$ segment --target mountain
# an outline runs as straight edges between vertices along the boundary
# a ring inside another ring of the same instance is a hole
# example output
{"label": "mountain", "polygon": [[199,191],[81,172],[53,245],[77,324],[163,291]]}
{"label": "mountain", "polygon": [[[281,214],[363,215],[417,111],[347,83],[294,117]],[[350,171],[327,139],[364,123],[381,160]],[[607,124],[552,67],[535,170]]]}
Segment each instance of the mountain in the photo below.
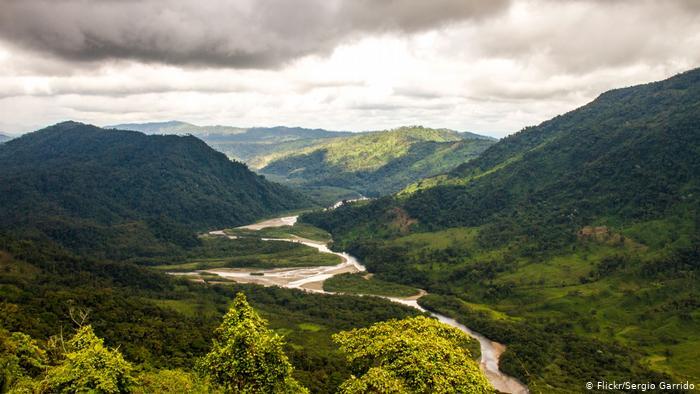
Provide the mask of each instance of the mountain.
{"label": "mountain", "polygon": [[267,164],[258,170],[263,174],[294,184],[306,187],[342,187],[370,196],[382,195],[397,191],[418,179],[447,171],[476,157],[496,142],[492,138],[469,133],[460,133],[451,130],[426,128],[419,126],[413,126],[384,131],[360,133],[344,137],[323,140],[306,148],[279,152],[259,160]]}
{"label": "mountain", "polygon": [[19,137],[0,146],[0,192],[3,196],[3,203],[0,207],[0,229],[37,237],[46,237],[73,250],[103,254],[111,257],[159,253],[171,246],[187,246],[197,242],[194,233],[200,230],[243,224],[277,212],[302,207],[305,203],[303,197],[285,187],[270,182],[248,170],[244,164],[233,162],[194,136],[148,136],[138,132],[118,130],[105,130],[94,126],[72,122],[65,122]]}
{"label": "mountain", "polygon": [[304,148],[321,140],[351,134],[346,132],[336,132],[319,129],[309,129],[294,127],[261,127],[245,128],[226,126],[199,126],[179,121],[169,121],[167,122],[134,123],[105,126],[109,128],[138,131],[148,134],[192,134],[207,142],[209,145],[235,159],[243,161],[255,167],[255,161],[257,157],[272,154],[279,151]]}
{"label": "mountain", "polygon": [[347,249],[358,255],[377,278],[425,288],[432,294],[419,300],[424,307],[448,314],[484,334],[508,345],[500,367],[525,381],[534,392],[576,392],[581,381],[620,380],[658,381],[664,379],[699,381],[700,377],[700,198],[700,68],[663,81],[608,91],[587,105],[503,139],[472,160],[438,176],[416,182],[397,195],[305,216],[301,219],[332,231],[337,249]]}
{"label": "mountain", "polygon": [[0,143],[3,143],[11,139],[13,138],[7,135],[3,134],[0,133]]}

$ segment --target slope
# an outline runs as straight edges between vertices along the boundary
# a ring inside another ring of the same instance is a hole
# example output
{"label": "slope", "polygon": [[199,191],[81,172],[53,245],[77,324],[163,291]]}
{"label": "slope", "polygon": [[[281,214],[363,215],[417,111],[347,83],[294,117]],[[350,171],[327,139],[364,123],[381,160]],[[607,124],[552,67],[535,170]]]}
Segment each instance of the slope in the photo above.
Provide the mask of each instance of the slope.
{"label": "slope", "polygon": [[37,237],[44,236],[75,250],[105,254],[112,257],[139,254],[157,254],[172,246],[190,246],[197,243],[194,232],[202,229],[243,224],[276,212],[301,207],[305,202],[301,196],[280,185],[271,183],[249,171],[245,165],[231,161],[193,136],[147,136],[138,132],[110,130],[73,122],[64,122],[23,136],[0,146],[0,192],[3,196],[3,203],[0,207],[0,229]]}
{"label": "slope", "polygon": [[350,136],[323,141],[305,149],[280,152],[264,159],[269,163],[259,172],[308,187],[331,186],[348,188],[363,194],[374,196],[393,192],[418,179],[446,171],[477,156],[496,141],[491,138],[470,134],[465,134],[443,129],[438,130],[415,126],[377,132],[362,133]]}
{"label": "slope", "polygon": [[233,159],[244,161],[253,167],[257,167],[259,158],[276,152],[304,148],[327,138],[332,138],[349,134],[345,132],[336,132],[319,129],[310,129],[295,127],[260,127],[246,128],[227,126],[199,126],[179,121],[170,121],[166,122],[130,123],[104,127],[109,128],[138,131],[148,134],[192,134],[203,140],[216,149],[226,154]]}
{"label": "slope", "polygon": [[677,380],[700,380],[700,314],[696,300],[700,295],[700,236],[700,70],[693,70],[660,82],[609,91],[583,107],[501,140],[478,157],[446,174],[416,183],[398,195],[325,213],[309,214],[302,219],[331,231],[337,248],[346,248],[359,255],[378,278],[425,288],[435,295],[422,300],[425,306],[440,310],[509,345],[502,367],[543,392],[575,392],[582,381],[608,379],[662,379],[657,373],[668,374]]}

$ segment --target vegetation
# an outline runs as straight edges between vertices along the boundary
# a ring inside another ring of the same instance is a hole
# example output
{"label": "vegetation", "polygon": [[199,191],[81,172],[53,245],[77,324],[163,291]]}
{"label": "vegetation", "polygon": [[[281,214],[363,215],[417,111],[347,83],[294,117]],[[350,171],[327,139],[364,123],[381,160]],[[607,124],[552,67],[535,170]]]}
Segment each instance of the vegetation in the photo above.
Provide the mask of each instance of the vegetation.
{"label": "vegetation", "polygon": [[297,223],[292,226],[269,227],[258,230],[240,229],[238,228],[225,230],[225,234],[241,237],[279,238],[288,239],[297,237],[326,243],[332,238],[328,232],[319,228],[303,223]]}
{"label": "vegetation", "polygon": [[118,351],[105,347],[102,339],[98,338],[94,333],[90,325],[79,328],[73,338],[67,342],[67,350],[64,355],[65,359],[62,363],[49,369],[44,379],[41,383],[41,391],[50,392],[71,393],[85,391],[91,391],[107,393],[116,393],[129,392],[135,382],[131,376],[133,367],[126,361]]}
{"label": "vegetation", "polygon": [[283,350],[283,341],[281,337],[267,328],[267,322],[258,315],[248,303],[243,293],[238,292],[228,313],[224,316],[222,324],[216,329],[212,349],[201,361],[199,368],[211,377],[212,381],[224,387],[227,392],[244,393],[309,393],[292,376],[293,368]]}
{"label": "vegetation", "polygon": [[263,127],[245,128],[225,126],[199,126],[184,122],[176,121],[163,122],[122,124],[108,127],[123,130],[133,130],[143,132],[147,134],[191,134],[203,140],[215,149],[226,154],[233,159],[243,161],[256,168],[264,165],[264,157],[282,151],[293,149],[302,149],[329,138],[333,138],[351,134],[346,132],[336,132],[319,129],[309,129],[294,127]]}
{"label": "vegetation", "polygon": [[357,273],[355,274],[347,273],[334,276],[323,282],[323,289],[330,292],[350,294],[361,294],[394,297],[409,297],[419,295],[418,289],[396,283],[379,280],[366,273]]}
{"label": "vegetation", "polygon": [[493,389],[479,368],[478,364],[471,358],[468,348],[471,338],[457,328],[451,327],[427,317],[417,317],[409,319],[389,321],[375,324],[368,328],[357,329],[334,335],[334,339],[340,346],[353,366],[354,375],[341,386],[340,393],[366,393],[370,392],[393,393],[494,393]]}
{"label": "vegetation", "polygon": [[262,216],[303,206],[305,202],[301,196],[282,186],[270,183],[249,171],[245,165],[231,161],[193,136],[148,136],[135,132],[108,130],[73,122],[66,122],[20,137],[0,146],[0,194],[4,197],[0,209],[0,229],[34,239],[50,239],[76,252],[101,258],[120,259],[168,255],[199,244],[194,232],[198,230],[228,227],[249,223]]}
{"label": "vegetation", "polygon": [[532,386],[547,392],[570,392],[573,386],[597,376],[655,381],[664,376],[680,381],[700,379],[700,322],[696,300],[700,294],[697,260],[700,228],[700,137],[697,127],[700,122],[700,70],[693,70],[665,81],[607,92],[588,105],[501,140],[478,157],[451,172],[415,185],[398,195],[302,216],[301,220],[331,231],[336,249],[345,249],[358,256],[376,278],[426,289],[433,295],[422,300],[424,305],[454,317],[473,328],[510,346],[500,366]]}
{"label": "vegetation", "polygon": [[[191,379],[193,361],[209,352],[213,333],[237,292],[243,291],[261,316],[270,322],[270,328],[286,338],[285,351],[295,369],[294,378],[313,392],[332,393],[351,373],[330,336],[340,331],[369,325],[384,320],[418,315],[417,310],[373,297],[311,295],[297,290],[233,284],[223,286],[209,286],[166,275],[126,262],[97,261],[75,255],[49,242],[20,240],[0,234],[0,329],[0,342],[18,332],[41,340],[35,343],[46,355],[56,354],[47,348],[49,338],[62,335],[72,337],[74,324],[70,316],[70,310],[89,311],[87,321],[108,347],[117,347],[127,361],[134,365],[135,379],[163,387],[171,383],[167,376],[191,382],[196,392],[207,392],[206,383]],[[4,365],[17,354],[17,345],[0,345],[7,350],[0,357],[0,362]],[[15,387],[26,375],[11,375],[5,382]],[[20,365],[43,365],[42,356],[37,356],[38,364],[33,361],[19,361]],[[32,371],[44,371],[42,366]]]}
{"label": "vegetation", "polygon": [[188,271],[219,268],[236,268],[241,267],[274,268],[336,265],[342,262],[339,256],[327,253],[321,253],[315,248],[298,243],[283,241],[265,241],[255,238],[244,238],[231,240],[219,237],[202,241],[205,246],[213,244],[220,246],[208,248],[216,252],[207,257],[204,253],[198,254],[199,249],[190,250],[188,254],[191,258],[185,258],[183,263],[172,263],[156,266],[156,269],[172,272],[179,271]]}
{"label": "vegetation", "polygon": [[277,153],[266,159],[269,163],[260,169],[261,173],[273,176],[278,180],[286,179],[290,184],[305,187],[340,187],[353,190],[364,195],[373,196],[394,192],[421,178],[447,171],[477,156],[496,141],[489,138],[472,134],[463,134],[448,130],[436,130],[416,126],[378,132],[362,133],[344,137],[325,140],[304,149]]}

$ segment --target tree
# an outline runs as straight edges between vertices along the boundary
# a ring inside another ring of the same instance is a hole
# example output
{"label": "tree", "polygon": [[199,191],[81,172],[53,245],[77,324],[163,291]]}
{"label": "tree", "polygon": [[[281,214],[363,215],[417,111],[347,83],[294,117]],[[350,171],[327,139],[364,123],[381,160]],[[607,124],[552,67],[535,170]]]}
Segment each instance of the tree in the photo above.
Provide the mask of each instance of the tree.
{"label": "tree", "polygon": [[171,370],[164,369],[160,370],[143,372],[137,377],[139,386],[134,389],[134,394],[166,393],[173,394],[220,394],[221,392],[211,387],[205,379],[201,379],[193,373],[181,370]]}
{"label": "tree", "polygon": [[46,352],[40,348],[36,341],[26,334],[19,332],[15,332],[10,334],[5,330],[0,329],[0,392],[7,392],[11,387],[16,390],[23,386],[29,390],[33,383],[32,378],[41,374],[44,370],[48,362]]}
{"label": "tree", "polygon": [[103,340],[95,335],[90,324],[79,328],[74,337],[66,343],[67,349],[64,360],[61,364],[49,369],[45,378],[41,383],[41,391],[56,393],[95,392],[108,393],[120,393],[132,391],[135,382],[132,376],[132,365],[126,361],[118,350],[110,349],[104,345]]}
{"label": "tree", "polygon": [[341,385],[341,393],[446,393],[450,392],[471,393],[493,393],[494,390],[470,355],[467,345],[472,339],[460,330],[446,325],[430,318],[420,316],[402,320],[392,320],[375,324],[371,327],[342,332],[334,335],[334,341],[338,343],[359,377],[353,376]]}
{"label": "tree", "polygon": [[209,374],[212,381],[223,386],[227,392],[238,393],[308,393],[292,376],[293,368],[283,350],[283,339],[267,328],[267,322],[256,313],[248,303],[243,293],[237,293],[232,306],[224,318],[222,323],[215,331],[212,349],[200,362],[200,369]]}

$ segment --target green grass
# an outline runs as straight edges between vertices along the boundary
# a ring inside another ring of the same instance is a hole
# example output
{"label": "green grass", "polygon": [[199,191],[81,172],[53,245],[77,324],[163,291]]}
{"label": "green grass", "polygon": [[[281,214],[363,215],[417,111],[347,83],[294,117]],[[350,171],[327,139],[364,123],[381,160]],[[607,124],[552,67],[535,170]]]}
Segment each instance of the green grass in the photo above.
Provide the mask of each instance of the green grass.
{"label": "green grass", "polygon": [[[369,270],[386,279],[423,288],[434,294],[457,294],[463,306],[472,315],[489,321],[531,325],[535,327],[554,327],[565,324],[567,333],[574,335],[583,346],[595,346],[588,343],[616,344],[623,346],[632,361],[619,361],[619,372],[629,367],[640,373],[646,367],[677,380],[700,381],[700,316],[696,300],[700,298],[700,288],[691,267],[668,276],[654,274],[659,279],[649,280],[642,268],[656,263],[664,268],[672,250],[689,242],[682,236],[689,233],[687,220],[658,220],[621,227],[600,239],[581,239],[563,248],[545,253],[524,253],[516,241],[495,248],[481,246],[479,242],[481,228],[452,228],[434,232],[416,233],[381,241],[361,256]],[[533,382],[546,392],[570,384],[561,364],[567,361],[556,355]],[[351,290],[333,288],[333,279],[326,282],[325,290],[372,293],[361,286],[367,281],[356,275],[333,278]],[[620,265],[606,269],[606,262],[621,261]],[[460,317],[460,312],[452,312],[453,317]],[[525,341],[518,346],[527,346]]]}
{"label": "green grass", "polygon": [[302,330],[316,332],[320,331],[324,329],[322,325],[311,323],[300,323],[296,325]]}
{"label": "green grass", "polygon": [[305,223],[297,223],[292,226],[270,227],[259,230],[241,229],[229,229],[225,230],[226,234],[242,237],[275,238],[291,239],[297,237],[323,242],[329,242],[331,238],[330,234],[326,231]]}
{"label": "green grass", "polygon": [[410,297],[418,294],[418,290],[408,286],[381,280],[373,277],[368,277],[367,273],[350,274],[348,273],[335,276],[326,280],[323,285],[324,291],[353,294],[359,294],[385,296],[392,297]]}
{"label": "green grass", "polygon": [[223,239],[222,241],[231,245],[228,256],[222,257],[192,259],[182,263],[157,265],[154,269],[171,272],[184,272],[207,269],[251,267],[260,268],[277,268],[337,265],[343,261],[339,256],[327,253],[321,253],[317,249],[302,244],[283,241],[264,241],[256,239],[237,239],[233,240]]}

